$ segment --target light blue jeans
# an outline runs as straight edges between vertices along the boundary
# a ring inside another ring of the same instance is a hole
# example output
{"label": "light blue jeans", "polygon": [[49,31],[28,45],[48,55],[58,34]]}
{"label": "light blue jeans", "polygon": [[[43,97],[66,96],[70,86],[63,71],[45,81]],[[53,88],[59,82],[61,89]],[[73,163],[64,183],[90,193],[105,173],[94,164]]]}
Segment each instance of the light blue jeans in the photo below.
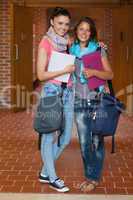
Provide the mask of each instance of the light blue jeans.
{"label": "light blue jeans", "polygon": [[[56,173],[55,166],[55,160],[57,160],[63,151],[66,146],[70,143],[72,132],[73,123],[74,111],[74,100],[73,89],[71,88],[65,88],[63,92],[63,106],[65,121],[65,126],[64,131],[60,138],[60,146],[57,145],[57,141],[55,142],[54,143],[55,136],[54,138],[55,133],[45,134],[42,135],[41,144],[41,155],[43,163],[41,174],[43,176],[48,176],[50,180],[50,182],[53,182],[58,177]],[[41,96],[53,96],[53,95],[61,93],[62,89],[61,86],[51,83],[46,83],[42,90]]]}

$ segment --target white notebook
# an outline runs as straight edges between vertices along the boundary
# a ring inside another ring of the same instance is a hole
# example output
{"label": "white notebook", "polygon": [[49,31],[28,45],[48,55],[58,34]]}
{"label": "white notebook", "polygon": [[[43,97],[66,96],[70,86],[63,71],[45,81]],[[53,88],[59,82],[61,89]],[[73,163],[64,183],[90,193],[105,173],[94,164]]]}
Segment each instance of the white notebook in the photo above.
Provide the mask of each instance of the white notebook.
{"label": "white notebook", "polygon": [[[73,65],[75,61],[75,56],[67,54],[54,51],[52,51],[52,52],[49,63],[48,68],[48,70],[49,72],[56,71],[64,69],[67,65]],[[70,77],[70,76],[69,72],[68,74],[62,75],[58,77],[54,78],[54,80],[59,80],[57,81],[65,82],[67,83]]]}

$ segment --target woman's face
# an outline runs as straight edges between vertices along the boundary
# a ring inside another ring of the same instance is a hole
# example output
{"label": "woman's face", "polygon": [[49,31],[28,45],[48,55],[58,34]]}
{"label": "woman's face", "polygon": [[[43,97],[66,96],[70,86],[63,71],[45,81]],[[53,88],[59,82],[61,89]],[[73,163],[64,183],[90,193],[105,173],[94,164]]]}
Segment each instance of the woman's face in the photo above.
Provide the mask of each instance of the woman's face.
{"label": "woman's face", "polygon": [[80,22],[82,23],[78,26],[76,34],[77,34],[77,39],[78,37],[79,41],[84,43],[88,42],[88,41],[90,38],[91,33],[90,29],[90,25],[86,22]]}
{"label": "woman's face", "polygon": [[70,24],[70,20],[68,16],[65,16],[62,15],[58,16],[53,18],[55,19],[51,20],[51,24],[53,27],[55,31],[58,35],[63,36],[68,32]]}

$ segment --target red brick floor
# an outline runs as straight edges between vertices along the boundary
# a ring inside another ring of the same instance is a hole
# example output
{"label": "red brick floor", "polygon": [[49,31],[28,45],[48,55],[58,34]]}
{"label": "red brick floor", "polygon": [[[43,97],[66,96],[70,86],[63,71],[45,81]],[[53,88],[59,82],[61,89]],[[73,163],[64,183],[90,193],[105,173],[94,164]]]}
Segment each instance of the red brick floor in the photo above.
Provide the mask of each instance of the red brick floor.
{"label": "red brick floor", "polygon": [[[0,192],[26,192],[49,193],[55,192],[47,186],[49,185],[39,183],[37,179],[38,173],[41,166],[41,163],[39,151],[37,149],[37,137],[36,133],[32,129],[32,115],[25,112],[16,113],[6,112],[0,112]],[[106,139],[106,154],[105,165],[103,173],[103,177],[99,186],[93,193],[98,194],[133,194],[133,133],[133,118],[129,118],[123,115],[120,120],[119,126],[117,130],[116,145],[117,145],[115,154],[110,154],[111,144],[111,138]],[[65,182],[71,189],[70,193],[82,193],[76,188],[77,184],[84,180],[82,165],[80,154],[79,146],[77,140],[73,139],[71,143],[57,162],[57,171],[59,176],[64,179]]]}

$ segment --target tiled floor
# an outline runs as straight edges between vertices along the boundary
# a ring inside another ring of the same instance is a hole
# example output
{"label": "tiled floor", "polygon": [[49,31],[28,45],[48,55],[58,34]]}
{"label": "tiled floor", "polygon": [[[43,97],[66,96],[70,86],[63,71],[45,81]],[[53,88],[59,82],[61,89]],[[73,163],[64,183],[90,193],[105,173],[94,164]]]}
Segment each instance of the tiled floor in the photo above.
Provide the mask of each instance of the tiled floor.
{"label": "tiled floor", "polygon": [[[40,155],[37,149],[37,137],[36,133],[32,129],[32,115],[25,112],[15,113],[1,111],[0,114],[0,192],[8,192],[49,193],[53,193],[55,192],[46,185],[39,183],[37,179],[38,173],[41,166]],[[103,177],[100,186],[91,194],[133,194],[133,143],[132,145],[133,137],[133,118],[129,118],[125,116],[121,118],[117,131],[116,144],[117,146],[115,155],[110,153],[111,145],[111,138],[106,139],[106,154],[105,165],[103,173]],[[78,183],[84,180],[81,160],[79,146],[77,142],[77,139],[73,139],[71,143],[57,162],[57,171],[59,176],[64,179],[65,183],[71,188],[70,194],[76,193],[81,195],[81,192],[76,188]]]}

